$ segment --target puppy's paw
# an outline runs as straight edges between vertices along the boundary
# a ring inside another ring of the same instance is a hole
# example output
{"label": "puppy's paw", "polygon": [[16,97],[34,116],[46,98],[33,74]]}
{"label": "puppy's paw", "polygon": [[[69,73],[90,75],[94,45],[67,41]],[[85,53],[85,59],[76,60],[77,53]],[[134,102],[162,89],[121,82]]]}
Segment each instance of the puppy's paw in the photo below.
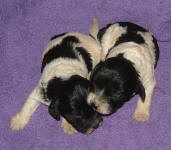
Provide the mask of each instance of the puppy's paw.
{"label": "puppy's paw", "polygon": [[77,133],[76,129],[71,126],[73,125],[70,125],[70,124],[66,122],[62,122],[61,127],[63,130],[65,134],[72,135],[76,133]]}
{"label": "puppy's paw", "polygon": [[17,131],[21,130],[28,124],[29,120],[29,118],[27,117],[25,117],[21,115],[18,113],[16,115],[11,118],[10,123],[10,127],[13,131]]}
{"label": "puppy's paw", "polygon": [[148,120],[149,120],[149,113],[142,111],[135,111],[132,117],[136,120],[140,122],[144,122]]}

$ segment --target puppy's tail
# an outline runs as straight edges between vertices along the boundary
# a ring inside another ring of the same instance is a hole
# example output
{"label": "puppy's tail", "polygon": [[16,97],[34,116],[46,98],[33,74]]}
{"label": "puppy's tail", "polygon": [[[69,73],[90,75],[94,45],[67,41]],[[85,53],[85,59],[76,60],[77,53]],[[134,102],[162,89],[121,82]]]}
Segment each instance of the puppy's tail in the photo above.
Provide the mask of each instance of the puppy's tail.
{"label": "puppy's tail", "polygon": [[97,19],[95,18],[94,18],[91,26],[89,30],[89,32],[90,36],[91,36],[96,40],[97,40],[97,36],[99,29],[99,24]]}

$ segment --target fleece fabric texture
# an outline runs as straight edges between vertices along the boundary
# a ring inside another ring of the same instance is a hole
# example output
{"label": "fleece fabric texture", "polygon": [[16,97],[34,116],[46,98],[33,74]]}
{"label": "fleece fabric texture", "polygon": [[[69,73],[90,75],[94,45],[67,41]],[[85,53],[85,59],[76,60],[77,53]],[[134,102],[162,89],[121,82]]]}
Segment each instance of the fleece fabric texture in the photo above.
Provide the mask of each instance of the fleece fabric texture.
{"label": "fleece fabric texture", "polygon": [[[3,150],[90,150],[171,150],[171,0],[78,0],[4,0],[0,0],[0,149]],[[76,31],[88,34],[89,27],[94,17],[98,18],[101,28],[107,24],[118,21],[130,21],[141,25],[149,29],[157,38],[161,53],[156,72],[157,84],[152,101],[150,121],[142,123],[137,122],[131,117],[136,107],[137,95],[116,113],[110,116],[104,118],[103,126],[99,128],[93,133],[89,135],[84,135],[79,133],[72,136],[65,135],[60,127],[61,121],[57,122],[48,114],[48,107],[44,105],[40,106],[30,120],[30,122],[22,131],[16,132],[12,131],[9,126],[9,120],[22,106],[29,94],[36,85],[40,77],[41,57],[43,51],[50,38],[56,34],[71,31]]]}

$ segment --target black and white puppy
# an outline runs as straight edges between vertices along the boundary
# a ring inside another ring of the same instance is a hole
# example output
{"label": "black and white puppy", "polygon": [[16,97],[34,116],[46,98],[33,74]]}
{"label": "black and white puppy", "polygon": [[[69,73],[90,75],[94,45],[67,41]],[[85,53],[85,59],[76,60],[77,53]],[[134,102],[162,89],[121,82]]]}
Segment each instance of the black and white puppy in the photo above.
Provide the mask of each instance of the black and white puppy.
{"label": "black and white puppy", "polygon": [[126,102],[129,101],[136,93],[140,96],[138,100],[137,107],[133,116],[137,121],[145,121],[149,119],[150,111],[150,107],[154,89],[156,82],[154,72],[159,56],[159,48],[157,44],[157,41],[153,35],[146,29],[140,26],[133,23],[127,22],[121,22],[110,24],[103,28],[98,31],[98,23],[96,19],[94,19],[94,22],[90,30],[90,34],[99,42],[100,42],[106,58],[97,65],[91,75],[90,79],[93,85],[94,89],[88,96],[88,103],[93,106],[95,110],[102,114],[110,114],[114,112],[119,108]]}
{"label": "black and white puppy", "polygon": [[53,37],[47,46],[43,54],[41,72],[41,76],[40,80],[38,84],[31,93],[21,109],[16,115],[12,117],[10,124],[12,130],[19,130],[23,129],[28,122],[30,118],[38,107],[39,107],[40,103],[47,104],[50,115],[57,120],[60,120],[60,116],[64,117],[63,118],[61,127],[63,128],[64,132],[68,134],[72,134],[78,131],[86,134],[90,133],[96,129],[102,123],[102,119],[100,115],[91,108],[87,103],[87,98],[91,85],[90,81],[88,79],[90,73],[96,64],[100,61],[101,55],[101,46],[90,36],[75,32],[69,32]]}

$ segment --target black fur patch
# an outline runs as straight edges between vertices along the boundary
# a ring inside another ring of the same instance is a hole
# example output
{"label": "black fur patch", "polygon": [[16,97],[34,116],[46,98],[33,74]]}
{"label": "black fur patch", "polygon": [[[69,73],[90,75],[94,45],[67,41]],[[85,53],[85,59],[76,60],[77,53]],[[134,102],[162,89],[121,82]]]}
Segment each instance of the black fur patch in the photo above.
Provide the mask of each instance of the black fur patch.
{"label": "black fur patch", "polygon": [[121,35],[117,41],[116,42],[114,46],[116,46],[120,44],[121,43],[127,42],[131,42],[132,41],[136,43],[141,44],[145,43],[145,41],[141,35],[137,33],[139,31],[144,32],[148,32],[147,30],[135,24],[128,22],[119,22],[119,25],[123,27],[127,27],[127,32]]}
{"label": "black fur patch", "polygon": [[140,31],[143,32],[148,32],[148,30],[136,24],[129,22],[118,22],[120,26],[125,27],[127,27],[128,30],[134,32]]}
{"label": "black fur patch", "polygon": [[87,67],[89,73],[92,69],[92,60],[90,54],[82,47],[77,47],[76,49],[80,54],[83,58]]}
{"label": "black fur patch", "polygon": [[79,43],[79,41],[76,37],[72,36],[68,36],[64,38],[61,43],[55,46],[48,51],[44,56],[42,63],[41,72],[43,72],[44,67],[49,63],[55,59],[60,58],[58,57],[70,58],[74,59],[78,59],[75,53],[74,52],[73,44],[75,43]]}
{"label": "black fur patch", "polygon": [[155,66],[154,67],[156,68],[159,57],[160,53],[158,43],[157,45],[157,40],[153,35],[152,38],[153,36],[153,41],[155,48]]}
{"label": "black fur patch", "polygon": [[100,42],[101,42],[102,38],[106,31],[112,24],[108,24],[107,26],[99,30],[97,37]]}
{"label": "black fur patch", "polygon": [[50,40],[53,40],[66,34],[66,32],[64,33],[62,33],[58,35],[53,36]]}

